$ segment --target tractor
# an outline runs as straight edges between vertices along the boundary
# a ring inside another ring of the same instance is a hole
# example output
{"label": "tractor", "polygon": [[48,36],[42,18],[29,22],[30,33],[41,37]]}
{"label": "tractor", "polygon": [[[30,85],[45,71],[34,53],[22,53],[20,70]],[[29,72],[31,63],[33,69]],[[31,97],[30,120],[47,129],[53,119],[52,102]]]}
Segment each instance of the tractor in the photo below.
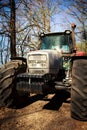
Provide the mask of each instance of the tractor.
{"label": "tractor", "polygon": [[46,95],[52,93],[56,93],[62,91],[69,92],[71,95],[71,116],[76,119],[81,120],[87,120],[87,57],[76,52],[75,36],[74,33],[75,26],[76,25],[72,24],[72,30],[66,30],[63,32],[45,33],[41,33],[39,37],[40,39],[40,44],[38,45],[38,49],[34,51],[30,51],[27,55],[27,58],[23,58],[17,57],[12,59],[11,61],[1,67],[0,72],[0,106],[4,106],[11,107],[13,102],[16,103],[23,101],[25,102],[31,93]]}

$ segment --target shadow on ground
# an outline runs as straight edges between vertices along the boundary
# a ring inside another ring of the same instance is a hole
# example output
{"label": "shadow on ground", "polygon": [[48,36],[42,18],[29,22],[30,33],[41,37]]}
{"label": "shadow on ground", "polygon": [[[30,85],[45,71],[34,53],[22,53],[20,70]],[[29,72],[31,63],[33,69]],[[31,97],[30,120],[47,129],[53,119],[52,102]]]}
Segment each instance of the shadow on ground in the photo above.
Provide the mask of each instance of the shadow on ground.
{"label": "shadow on ground", "polygon": [[71,102],[66,100],[69,98],[70,98],[70,93],[69,92],[65,92],[61,91],[61,92],[56,93],[52,99],[51,99],[49,103],[48,103],[42,108],[45,109],[54,110],[58,110],[62,105],[62,103],[67,102],[65,103],[69,103]]}
{"label": "shadow on ground", "polygon": [[61,91],[60,91],[56,93],[51,99],[47,98],[47,95],[33,95],[27,98],[27,100],[25,99],[22,103],[14,105],[13,104],[13,108],[18,109],[20,109],[29,105],[39,100],[41,100],[50,101],[42,108],[44,109],[57,110],[61,107],[63,102],[69,103],[67,101],[68,98],[70,98],[70,93],[68,92],[63,91],[65,92]]}
{"label": "shadow on ground", "polygon": [[43,100],[44,96],[45,95],[34,95],[33,93],[33,95],[26,98],[20,101],[20,103],[17,103],[17,102],[12,105],[13,110],[15,108],[16,109],[20,109],[25,107],[39,100]]}

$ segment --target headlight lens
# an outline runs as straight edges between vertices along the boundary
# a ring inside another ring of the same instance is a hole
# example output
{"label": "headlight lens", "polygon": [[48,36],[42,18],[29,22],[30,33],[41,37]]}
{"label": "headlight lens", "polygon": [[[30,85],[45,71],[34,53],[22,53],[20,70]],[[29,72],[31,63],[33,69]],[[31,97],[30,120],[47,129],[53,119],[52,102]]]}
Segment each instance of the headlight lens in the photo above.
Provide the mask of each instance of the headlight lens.
{"label": "headlight lens", "polygon": [[29,61],[34,60],[34,56],[30,55],[29,55],[28,59]]}
{"label": "headlight lens", "polygon": [[42,61],[46,61],[46,55],[42,55],[41,58]]}

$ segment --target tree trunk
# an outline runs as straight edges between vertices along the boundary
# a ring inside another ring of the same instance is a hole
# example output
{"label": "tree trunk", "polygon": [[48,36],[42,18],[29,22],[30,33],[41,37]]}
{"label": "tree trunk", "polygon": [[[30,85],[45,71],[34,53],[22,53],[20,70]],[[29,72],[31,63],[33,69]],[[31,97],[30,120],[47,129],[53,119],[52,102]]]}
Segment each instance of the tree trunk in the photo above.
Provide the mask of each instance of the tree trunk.
{"label": "tree trunk", "polygon": [[14,0],[10,0],[11,13],[10,20],[10,34],[11,32],[10,41],[10,48],[11,54],[11,58],[16,57],[16,37],[15,24],[15,1]]}

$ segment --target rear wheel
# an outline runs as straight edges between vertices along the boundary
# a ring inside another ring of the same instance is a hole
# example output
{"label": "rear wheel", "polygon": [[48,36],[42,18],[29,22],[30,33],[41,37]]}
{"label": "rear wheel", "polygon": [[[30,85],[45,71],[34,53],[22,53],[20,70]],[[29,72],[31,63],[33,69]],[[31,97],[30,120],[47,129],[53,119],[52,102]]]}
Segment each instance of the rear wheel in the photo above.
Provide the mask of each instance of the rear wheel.
{"label": "rear wheel", "polygon": [[23,94],[23,96],[21,95],[22,96],[18,95],[18,94],[16,90],[16,77],[18,74],[26,72],[26,62],[25,62],[21,60],[13,60],[4,65],[2,67],[0,70],[0,106],[5,106],[10,107],[14,102],[16,106],[16,102],[17,104],[21,103],[22,100],[23,102],[24,97],[26,97],[26,95],[24,96]]}
{"label": "rear wheel", "polygon": [[78,57],[73,60],[72,75],[72,81],[71,96],[71,117],[76,119],[79,120],[86,121],[87,119],[87,58],[85,58],[85,59],[81,57]]}

